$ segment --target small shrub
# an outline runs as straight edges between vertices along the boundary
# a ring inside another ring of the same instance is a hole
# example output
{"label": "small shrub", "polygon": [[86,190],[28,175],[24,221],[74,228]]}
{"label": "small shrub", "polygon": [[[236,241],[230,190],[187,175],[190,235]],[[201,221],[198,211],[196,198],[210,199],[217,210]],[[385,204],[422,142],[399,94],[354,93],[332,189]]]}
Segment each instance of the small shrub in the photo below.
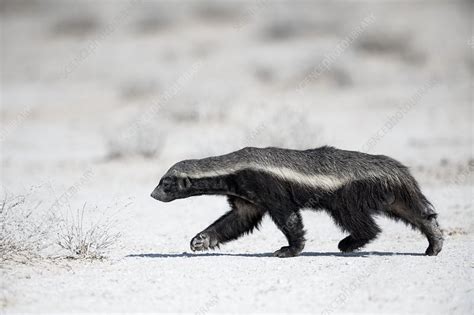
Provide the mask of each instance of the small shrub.
{"label": "small shrub", "polygon": [[55,23],[52,28],[52,33],[55,35],[64,36],[79,37],[83,37],[89,35],[97,30],[100,26],[98,18],[85,12],[76,12],[76,15],[67,17],[60,20]]}
{"label": "small shrub", "polygon": [[[97,207],[87,208],[85,203],[83,207],[73,212],[69,212],[66,217],[60,220],[57,236],[57,244],[68,253],[68,258],[103,259],[106,251],[118,243],[122,234],[116,230],[117,225],[117,221],[113,215],[109,216],[106,210],[101,214]],[[122,209],[130,205],[126,204]]]}
{"label": "small shrub", "polygon": [[304,149],[313,148],[325,144],[324,131],[321,126],[312,122],[303,111],[298,111],[283,107],[280,111],[276,112],[265,120],[272,123],[266,122],[258,126],[251,132],[251,136],[246,137],[245,146],[249,145],[254,146],[269,146],[284,147],[294,149]]}
{"label": "small shrub", "polygon": [[27,194],[13,197],[5,193],[0,204],[0,260],[3,261],[11,260],[16,261],[24,261],[39,257],[44,249],[50,246],[51,242],[48,241],[53,223],[49,218],[42,216],[39,210],[40,202],[33,203]]}
{"label": "small shrub", "polygon": [[160,154],[166,139],[166,133],[165,129],[159,122],[153,123],[147,121],[143,121],[143,116],[129,121],[129,123],[117,128],[117,131],[111,131],[106,134],[107,148],[107,158],[112,159],[116,159],[139,156],[145,158],[153,158]]}
{"label": "small shrub", "polygon": [[[89,259],[104,258],[107,251],[119,242],[121,234],[117,229],[118,225],[117,214],[128,207],[131,203],[118,202],[104,209],[100,209],[96,206],[92,207],[83,207],[73,212],[66,202],[55,209],[42,207],[42,202],[34,194],[34,187],[27,194],[14,196],[5,193],[0,200],[0,261],[27,262],[40,258],[65,257],[57,250],[63,250],[69,258],[85,258]],[[117,208],[115,212],[110,211]]]}

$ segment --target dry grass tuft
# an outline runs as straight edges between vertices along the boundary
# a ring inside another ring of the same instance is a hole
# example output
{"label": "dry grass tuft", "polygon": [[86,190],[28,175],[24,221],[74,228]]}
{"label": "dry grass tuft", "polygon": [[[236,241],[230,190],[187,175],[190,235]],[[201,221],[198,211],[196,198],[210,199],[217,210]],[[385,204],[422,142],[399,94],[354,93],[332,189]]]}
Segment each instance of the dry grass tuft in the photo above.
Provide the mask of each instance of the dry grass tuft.
{"label": "dry grass tuft", "polygon": [[[104,258],[107,251],[119,242],[122,234],[117,229],[117,221],[114,215],[108,217],[107,211],[101,212],[97,206],[88,209],[85,203],[83,207],[73,212],[70,210],[66,217],[60,220],[57,235],[57,245],[68,253],[68,258],[79,259],[100,259]],[[131,204],[126,204],[119,209],[122,210]]]}
{"label": "dry grass tuft", "polygon": [[[104,209],[97,206],[89,207],[84,206],[74,211],[63,207],[52,210],[41,207],[42,202],[37,200],[31,193],[15,196],[5,193],[0,202],[0,262],[26,263],[43,258],[59,258],[64,257],[78,259],[103,259],[107,251],[117,245],[121,236],[118,226],[117,213],[128,207],[130,203],[117,203]],[[111,212],[112,208],[117,210],[115,214]]]}
{"label": "dry grass tuft", "polygon": [[0,206],[0,260],[5,261],[9,260],[16,261],[27,261],[35,258],[39,258],[43,250],[52,244],[48,241],[53,223],[49,218],[39,215],[38,210],[41,202],[32,203],[28,195],[12,196],[5,193],[1,201]]}

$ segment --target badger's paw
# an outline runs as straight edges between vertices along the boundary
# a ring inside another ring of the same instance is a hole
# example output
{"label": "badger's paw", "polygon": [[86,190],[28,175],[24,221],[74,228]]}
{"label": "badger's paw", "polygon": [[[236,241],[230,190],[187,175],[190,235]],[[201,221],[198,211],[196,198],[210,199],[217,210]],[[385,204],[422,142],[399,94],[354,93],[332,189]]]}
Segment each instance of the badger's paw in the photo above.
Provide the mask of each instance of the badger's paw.
{"label": "badger's paw", "polygon": [[430,244],[425,253],[426,255],[431,256],[437,256],[441,250],[443,245],[443,240],[441,239],[439,239],[437,240],[431,244]]}
{"label": "badger's paw", "polygon": [[349,235],[349,236],[345,238],[339,242],[338,247],[341,252],[348,253],[352,252],[366,245],[369,241],[370,240],[359,239],[355,239],[353,236]]}
{"label": "badger's paw", "polygon": [[202,232],[198,234],[191,240],[190,246],[192,251],[202,251],[215,248],[218,244],[218,242],[216,238],[210,233],[206,232]]}
{"label": "badger's paw", "polygon": [[298,256],[301,252],[303,250],[297,247],[285,246],[278,250],[273,253],[273,256],[281,258],[285,258]]}

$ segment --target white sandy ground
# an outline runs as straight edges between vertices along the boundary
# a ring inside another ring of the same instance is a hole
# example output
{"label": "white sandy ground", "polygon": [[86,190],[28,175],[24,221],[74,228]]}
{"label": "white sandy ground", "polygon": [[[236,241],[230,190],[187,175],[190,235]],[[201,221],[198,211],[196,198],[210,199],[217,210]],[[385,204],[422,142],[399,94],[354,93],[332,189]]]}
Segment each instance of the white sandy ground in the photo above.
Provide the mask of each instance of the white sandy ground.
{"label": "white sandy ground", "polygon": [[[191,253],[188,240],[227,209],[225,199],[217,197],[202,197],[165,204],[158,203],[147,196],[139,196],[148,192],[148,187],[142,186],[128,195],[136,197],[133,209],[121,214],[120,227],[124,232],[120,246],[111,252],[109,259],[102,261],[47,260],[25,265],[8,263],[2,266],[3,301],[6,312],[147,312],[151,311],[186,312],[264,312],[359,313],[445,313],[472,314],[474,297],[472,281],[474,265],[472,251],[472,186],[456,186],[446,199],[444,187],[426,187],[426,192],[436,205],[440,214],[440,223],[448,233],[443,251],[436,257],[422,256],[427,244],[423,236],[399,223],[380,218],[383,234],[358,254],[342,255],[337,250],[337,242],[344,236],[324,213],[304,212],[304,220],[308,233],[308,240],[303,256],[289,259],[278,259],[270,256],[271,252],[286,244],[284,238],[269,219],[265,218],[261,230],[209,253]],[[90,201],[101,184],[93,180],[80,197]],[[103,186],[104,200],[112,198]]]}
{"label": "white sandy ground", "polygon": [[[404,2],[351,2],[351,6],[302,1],[296,6],[247,3],[243,12],[214,6],[184,5],[144,1],[117,20],[121,9],[107,2],[82,1],[72,9],[62,1],[38,1],[31,12],[17,1],[9,1],[12,8],[2,12],[2,100],[1,185],[10,193],[18,195],[39,184],[45,193],[34,196],[47,207],[71,187],[79,187],[66,201],[74,210],[85,203],[101,208],[118,200],[133,199],[133,205],[119,213],[117,227],[124,235],[103,261],[44,259],[21,263],[1,262],[0,313],[139,312],[256,312],[474,314],[473,255],[474,215],[472,170],[473,166],[472,53],[472,1],[418,1],[414,6]],[[177,160],[226,153],[246,145],[276,145],[301,148],[330,144],[345,149],[365,150],[373,135],[379,135],[368,151],[393,156],[409,166],[439,213],[439,221],[447,236],[443,250],[438,257],[425,257],[426,239],[402,224],[379,218],[384,233],[359,253],[344,255],[337,252],[337,244],[344,236],[324,213],[303,212],[308,241],[301,257],[279,260],[269,254],[285,245],[285,238],[267,217],[260,230],[209,253],[190,253],[189,240],[227,210],[225,198],[202,197],[162,204],[148,197],[165,170]],[[152,130],[126,142],[119,134],[168,91],[197,62],[202,66],[152,117]],[[375,15],[375,22],[300,94],[294,89],[370,12]],[[112,31],[82,58],[81,51],[102,29],[111,26]],[[145,147],[157,148],[159,154],[148,159],[133,155]],[[399,104],[413,105],[385,131],[389,118],[399,113]],[[95,28],[76,33],[82,18],[98,22]],[[434,78],[439,83],[412,102],[424,85]],[[290,30],[288,35],[277,33],[282,21]],[[79,16],[78,25],[66,29],[63,25]],[[107,156],[117,150],[126,157],[112,160]],[[64,78],[65,68],[74,70]]]}

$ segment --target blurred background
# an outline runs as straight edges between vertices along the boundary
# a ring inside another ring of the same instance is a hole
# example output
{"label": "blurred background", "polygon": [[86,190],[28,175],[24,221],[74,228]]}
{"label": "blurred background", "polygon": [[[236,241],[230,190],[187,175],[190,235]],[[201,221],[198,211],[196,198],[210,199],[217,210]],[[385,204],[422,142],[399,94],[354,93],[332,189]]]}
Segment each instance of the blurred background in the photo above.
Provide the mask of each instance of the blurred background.
{"label": "blurred background", "polygon": [[[67,1],[1,0],[2,48],[2,129],[1,138],[3,179],[9,184],[31,182],[33,177],[95,163],[109,163],[127,166],[144,163],[142,159],[153,160],[156,166],[148,171],[159,175],[175,160],[221,154],[247,146],[278,146],[302,149],[328,144],[343,148],[391,155],[414,167],[451,163],[465,165],[472,157],[472,118],[471,78],[473,70],[472,1],[419,1],[412,3],[401,1],[293,1],[180,1]],[[27,182],[15,174],[28,169]]]}

